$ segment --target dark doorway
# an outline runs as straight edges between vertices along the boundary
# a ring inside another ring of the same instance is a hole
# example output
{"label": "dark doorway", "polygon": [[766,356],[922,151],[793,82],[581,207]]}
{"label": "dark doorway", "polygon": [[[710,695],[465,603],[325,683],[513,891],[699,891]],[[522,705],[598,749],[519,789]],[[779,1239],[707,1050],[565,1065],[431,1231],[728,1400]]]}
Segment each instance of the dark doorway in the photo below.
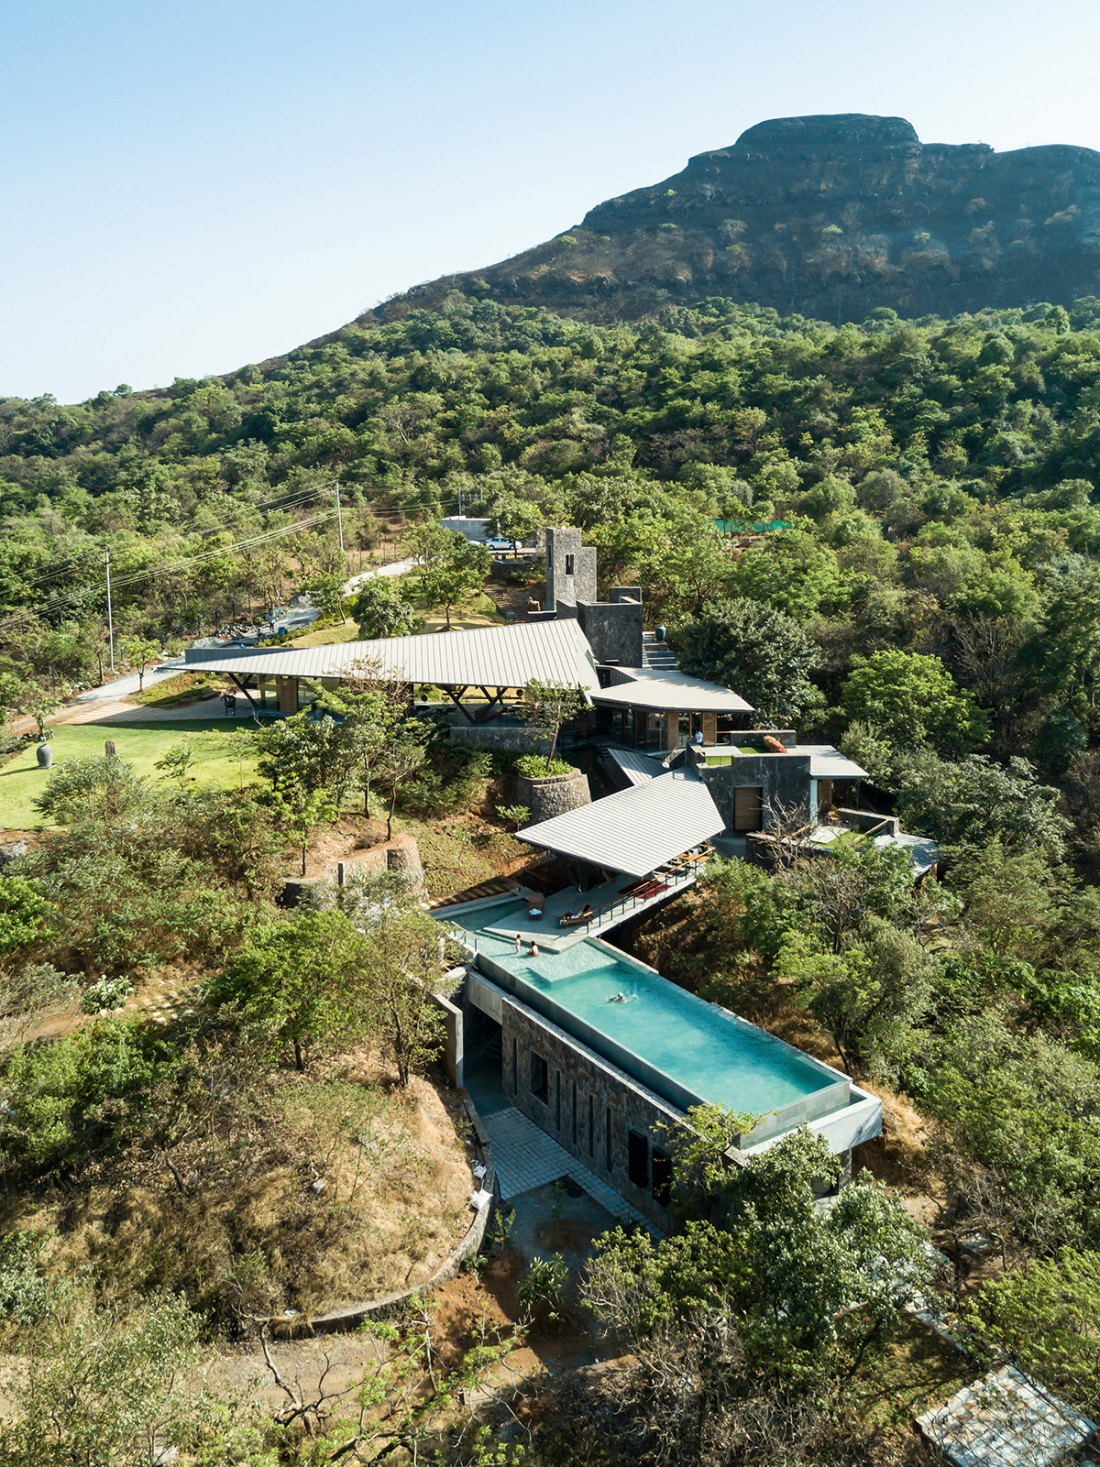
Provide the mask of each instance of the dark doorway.
{"label": "dark doorway", "polygon": [[502,1032],[500,1023],[473,1006],[466,1005],[463,1024],[465,1053],[464,1066],[464,1081],[479,1115],[490,1115],[506,1108],[510,1103],[503,1093],[502,1076]]}

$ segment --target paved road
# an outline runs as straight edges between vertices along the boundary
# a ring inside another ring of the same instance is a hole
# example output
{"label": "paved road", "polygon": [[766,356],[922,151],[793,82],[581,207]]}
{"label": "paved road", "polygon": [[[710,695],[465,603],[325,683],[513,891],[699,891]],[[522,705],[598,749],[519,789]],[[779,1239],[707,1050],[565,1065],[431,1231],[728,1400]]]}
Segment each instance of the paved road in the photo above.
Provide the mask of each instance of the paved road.
{"label": "paved road", "polygon": [[[106,701],[120,701],[139,692],[139,678],[135,672],[117,678],[100,687],[87,690],[77,695],[73,701],[78,704]],[[176,675],[184,668],[185,664],[181,657],[146,671],[143,685],[147,689]]]}
{"label": "paved road", "polygon": [[344,589],[346,595],[351,595],[366,581],[376,577],[393,577],[403,575],[413,569],[415,562],[412,558],[400,561],[385,564],[380,567],[358,573],[347,581]]}

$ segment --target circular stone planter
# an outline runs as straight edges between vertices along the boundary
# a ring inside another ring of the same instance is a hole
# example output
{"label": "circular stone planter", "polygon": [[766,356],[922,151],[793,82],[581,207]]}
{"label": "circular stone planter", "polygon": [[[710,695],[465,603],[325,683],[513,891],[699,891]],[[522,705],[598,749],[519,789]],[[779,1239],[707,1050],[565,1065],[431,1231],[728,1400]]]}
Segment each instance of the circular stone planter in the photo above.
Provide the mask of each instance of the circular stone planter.
{"label": "circular stone planter", "polygon": [[573,770],[567,774],[533,778],[516,774],[516,802],[530,808],[530,820],[525,824],[535,824],[591,803],[591,795],[587,776],[581,770]]}

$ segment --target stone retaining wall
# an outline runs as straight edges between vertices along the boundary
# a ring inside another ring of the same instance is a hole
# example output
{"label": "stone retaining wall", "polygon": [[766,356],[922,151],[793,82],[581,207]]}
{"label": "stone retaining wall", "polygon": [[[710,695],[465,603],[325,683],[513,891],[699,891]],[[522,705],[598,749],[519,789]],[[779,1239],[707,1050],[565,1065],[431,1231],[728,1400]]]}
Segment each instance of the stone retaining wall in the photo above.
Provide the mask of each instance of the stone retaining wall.
{"label": "stone retaining wall", "polygon": [[416,838],[407,834],[399,834],[389,840],[367,849],[349,854],[345,859],[326,869],[322,876],[290,879],[284,885],[281,904],[286,908],[299,905],[306,890],[333,882],[342,885],[347,876],[355,872],[377,875],[388,870],[401,871],[412,877],[417,888],[422,884],[423,870]]}
{"label": "stone retaining wall", "polygon": [[[327,1314],[311,1317],[308,1322],[315,1333],[334,1333],[354,1330],[367,1319],[381,1319],[401,1316],[412,1296],[430,1293],[457,1276],[466,1260],[478,1251],[484,1238],[496,1199],[496,1183],[495,1168],[487,1137],[469,1093],[462,1093],[463,1107],[474,1129],[481,1161],[486,1167],[486,1174],[480,1186],[492,1195],[492,1200],[477,1212],[463,1237],[428,1281],[414,1288],[360,1302]],[[476,1190],[478,1184],[471,1173],[471,1191]]]}
{"label": "stone retaining wall", "polygon": [[530,811],[530,824],[535,824],[591,803],[591,795],[587,776],[581,770],[572,770],[569,774],[533,779],[517,773],[515,781],[516,803],[527,806]]}
{"label": "stone retaining wall", "polygon": [[450,736],[452,741],[465,747],[482,748],[521,754],[548,754],[550,746],[550,734],[545,730],[529,726],[510,724],[473,724],[456,722],[451,725]]}

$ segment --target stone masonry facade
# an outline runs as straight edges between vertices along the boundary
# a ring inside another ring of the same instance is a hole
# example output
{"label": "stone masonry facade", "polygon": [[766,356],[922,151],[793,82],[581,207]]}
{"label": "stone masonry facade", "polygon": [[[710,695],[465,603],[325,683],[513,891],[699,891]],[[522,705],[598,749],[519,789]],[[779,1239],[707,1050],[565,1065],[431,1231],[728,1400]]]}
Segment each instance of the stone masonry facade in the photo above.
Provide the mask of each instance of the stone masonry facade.
{"label": "stone masonry facade", "polygon": [[[541,1016],[498,989],[500,996],[500,1018],[502,1033],[502,1087],[508,1100],[659,1228],[668,1232],[673,1221],[667,1207],[654,1197],[654,1159],[660,1176],[661,1157],[669,1154],[663,1127],[683,1123],[683,1114]],[[543,1072],[539,1060],[545,1067],[545,1091],[540,1088]],[[644,1153],[645,1183],[640,1181]]]}

